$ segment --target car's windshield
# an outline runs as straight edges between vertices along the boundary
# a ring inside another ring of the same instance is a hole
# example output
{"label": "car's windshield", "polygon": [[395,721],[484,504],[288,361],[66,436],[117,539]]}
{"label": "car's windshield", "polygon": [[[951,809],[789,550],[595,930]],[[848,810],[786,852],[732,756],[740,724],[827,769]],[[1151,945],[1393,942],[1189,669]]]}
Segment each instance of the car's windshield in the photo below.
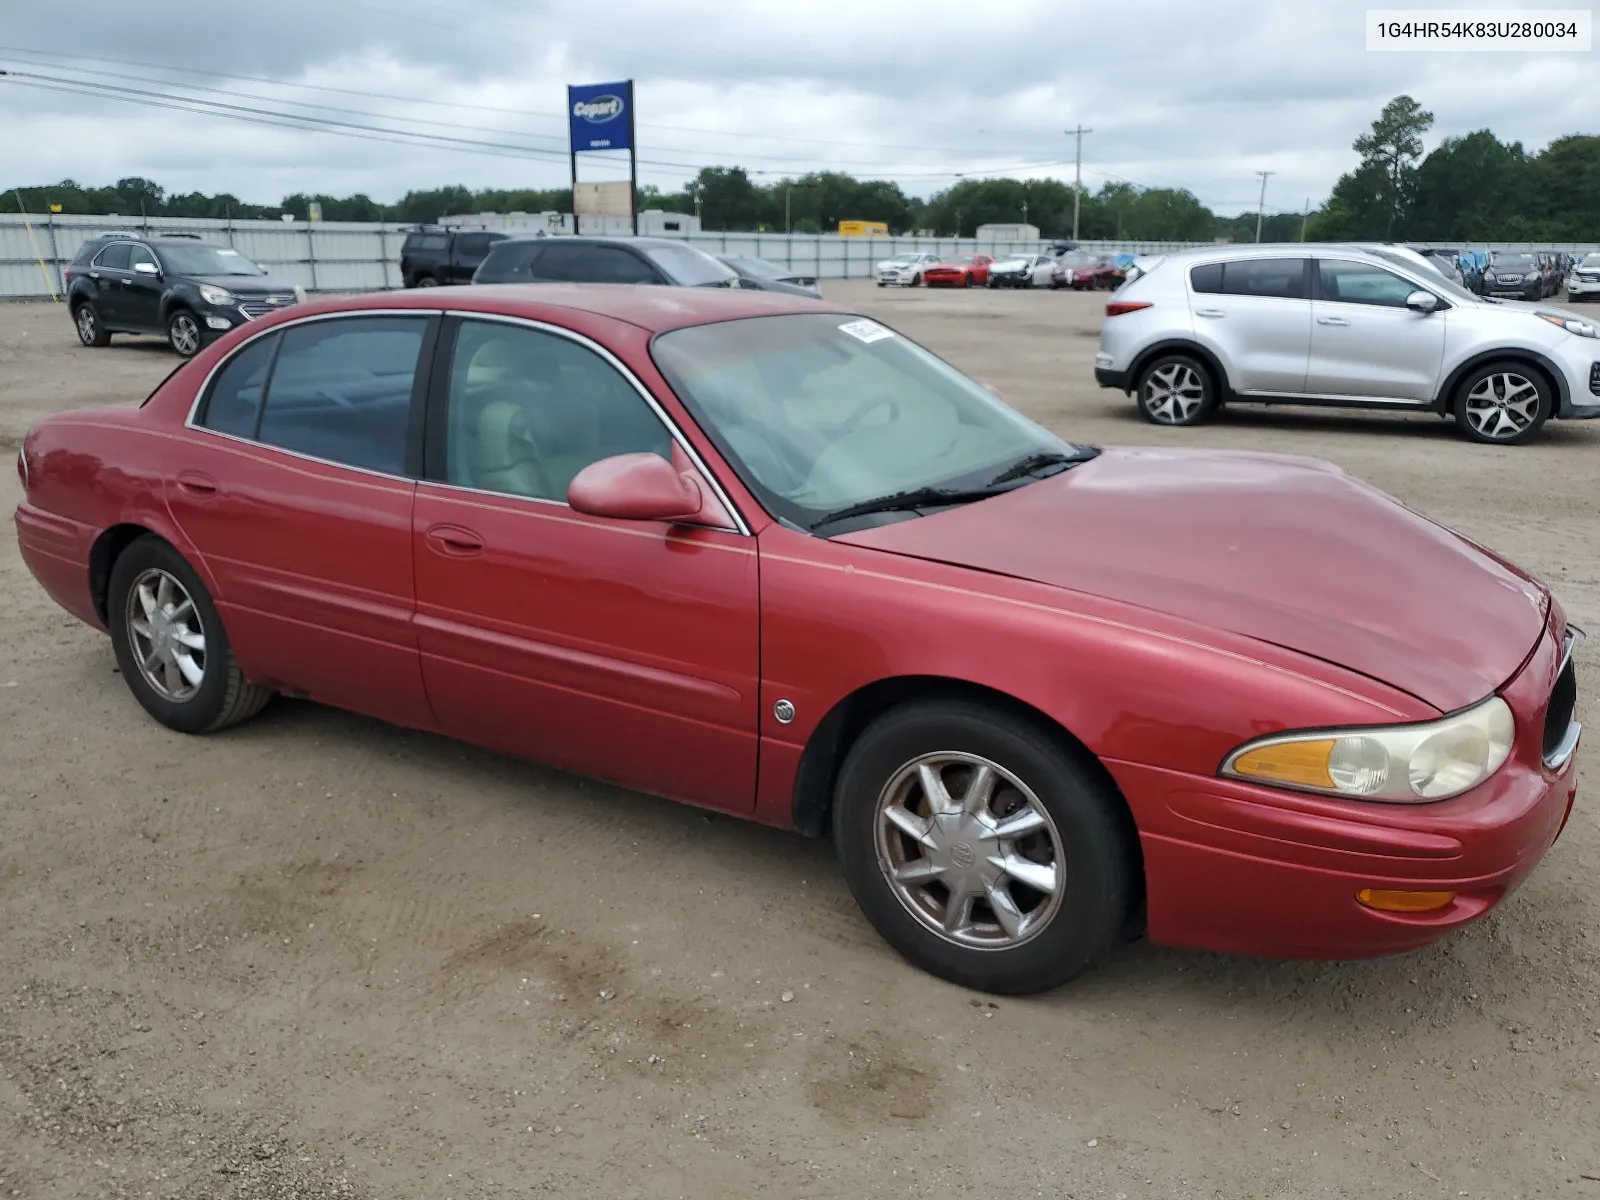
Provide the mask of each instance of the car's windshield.
{"label": "car's windshield", "polygon": [[1081,452],[1015,412],[938,358],[871,320],[839,314],[788,314],[694,326],[661,334],[651,345],[656,364],[750,488],[773,514],[809,531],[842,532],[851,526],[823,522],[824,516],[877,499],[926,488],[966,491],[991,485],[997,474],[1036,455],[1073,455]]}
{"label": "car's windshield", "polygon": [[738,257],[725,260],[742,272],[754,277],[771,280],[781,280],[789,277],[790,272],[780,265],[756,258]]}
{"label": "car's windshield", "polygon": [[1592,253],[1585,256],[1578,265],[1584,269],[1600,269],[1600,253]]}
{"label": "car's windshield", "polygon": [[166,271],[173,274],[201,276],[254,276],[262,273],[258,266],[233,249],[203,244],[159,245],[156,249]]}
{"label": "car's windshield", "polygon": [[645,245],[640,247],[652,261],[678,283],[691,286],[732,286],[738,277],[734,270],[710,255],[689,246],[663,245]]}
{"label": "car's windshield", "polygon": [[1493,255],[1490,260],[1492,265],[1498,268],[1513,268],[1526,270],[1534,268],[1537,264],[1536,260],[1532,254],[1526,253],[1502,253]]}

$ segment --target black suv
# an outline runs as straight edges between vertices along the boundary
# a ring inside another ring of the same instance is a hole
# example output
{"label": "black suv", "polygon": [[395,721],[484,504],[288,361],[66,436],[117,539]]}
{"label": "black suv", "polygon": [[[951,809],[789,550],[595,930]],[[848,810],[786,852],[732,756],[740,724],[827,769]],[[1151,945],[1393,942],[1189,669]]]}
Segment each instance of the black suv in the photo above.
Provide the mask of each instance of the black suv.
{"label": "black suv", "polygon": [[305,293],[293,284],[274,278],[234,249],[208,244],[192,233],[151,236],[117,232],[103,234],[83,244],[65,273],[67,307],[84,346],[106,347],[113,333],[163,334],[180,357],[192,357],[208,341],[245,322],[303,299]]}
{"label": "black suv", "polygon": [[681,240],[640,237],[614,238],[574,236],[508,238],[495,244],[471,280],[476,284],[548,282],[614,283],[733,287],[739,286],[739,275],[727,265]]}
{"label": "black suv", "polygon": [[508,238],[504,232],[464,231],[432,226],[420,226],[409,232],[402,245],[400,265],[404,286],[409,288],[468,283],[494,243]]}

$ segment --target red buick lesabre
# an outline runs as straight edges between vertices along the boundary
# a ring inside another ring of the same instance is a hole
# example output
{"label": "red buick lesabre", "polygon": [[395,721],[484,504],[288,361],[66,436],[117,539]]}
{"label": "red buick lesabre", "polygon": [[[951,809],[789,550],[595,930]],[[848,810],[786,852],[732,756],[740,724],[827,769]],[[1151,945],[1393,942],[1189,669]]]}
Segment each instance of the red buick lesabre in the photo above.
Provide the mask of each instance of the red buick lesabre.
{"label": "red buick lesabre", "polygon": [[26,495],[15,516],[22,553],[39,582],[70,612],[109,633],[123,678],[150,716],[180,732],[209,733],[252,716],[277,692],[321,701],[832,840],[864,914],[903,956],[940,976],[992,992],[1036,992],[1075,977],[1133,928],[1164,944],[1288,956],[1364,957],[1417,948],[1488,912],[1529,873],[1561,832],[1574,798],[1575,632],[1543,584],[1332,466],[1310,459],[1246,453],[1094,448],[1060,440],[888,327],[807,299],[726,290],[554,285],[412,292],[309,304],[233,331],[178,370],[141,406],[62,412],[29,431],[18,464]]}

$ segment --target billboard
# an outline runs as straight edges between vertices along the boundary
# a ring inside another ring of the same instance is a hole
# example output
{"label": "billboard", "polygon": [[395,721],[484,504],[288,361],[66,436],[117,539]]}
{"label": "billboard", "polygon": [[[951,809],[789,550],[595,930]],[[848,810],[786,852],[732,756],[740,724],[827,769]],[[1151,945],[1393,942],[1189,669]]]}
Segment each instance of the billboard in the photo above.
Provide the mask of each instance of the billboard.
{"label": "billboard", "polygon": [[633,215],[633,184],[627,180],[622,181],[578,182],[573,185],[573,212],[580,216],[613,217],[627,218]]}
{"label": "billboard", "polygon": [[631,150],[633,141],[632,80],[568,87],[568,103],[570,146],[573,153],[608,150]]}

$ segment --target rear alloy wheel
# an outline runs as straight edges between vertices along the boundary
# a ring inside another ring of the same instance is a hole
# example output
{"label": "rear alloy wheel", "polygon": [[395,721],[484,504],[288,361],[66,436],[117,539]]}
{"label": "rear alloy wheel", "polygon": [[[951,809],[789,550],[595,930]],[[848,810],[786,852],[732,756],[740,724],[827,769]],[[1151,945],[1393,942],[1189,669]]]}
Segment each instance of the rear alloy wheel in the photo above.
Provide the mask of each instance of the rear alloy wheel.
{"label": "rear alloy wheel", "polygon": [[966,700],[920,702],[890,711],[872,724],[852,747],[838,779],[833,832],[849,886],[868,919],[897,951],[923,969],[964,986],[1004,994],[1024,994],[1055,988],[1086,969],[1113,944],[1124,926],[1133,890],[1133,859],[1116,797],[1060,744],[1054,731]]}
{"label": "rear alloy wheel", "polygon": [[154,535],[142,537],[127,547],[112,567],[106,612],[119,669],[138,702],[160,723],[179,732],[202,733],[220,729],[255,715],[271,697],[271,690],[247,683],[235,661],[220,618],[201,580],[177,551]]}
{"label": "rear alloy wheel", "polygon": [[1205,367],[1196,359],[1187,355],[1175,354],[1159,357],[1144,369],[1135,388],[1138,407],[1147,420],[1160,425],[1189,426],[1202,422],[1217,405],[1214,385]]}
{"label": "rear alloy wheel", "polygon": [[1457,391],[1456,418],[1459,430],[1469,439],[1484,443],[1506,445],[1520,444],[1534,436],[1551,413],[1553,405],[1549,386],[1539,374],[1519,363],[1504,362],[1490,364],[1470,374]]}
{"label": "rear alloy wheel", "polygon": [[416,278],[414,286],[419,288],[432,287],[437,286],[437,280],[428,275],[421,275]]}
{"label": "rear alloy wheel", "polygon": [[110,334],[102,324],[94,307],[89,302],[82,302],[73,311],[74,326],[82,344],[88,347],[100,348],[110,344]]}
{"label": "rear alloy wheel", "polygon": [[198,353],[202,345],[202,335],[198,320],[188,309],[178,308],[170,313],[167,323],[167,338],[172,349],[181,357],[187,359]]}

